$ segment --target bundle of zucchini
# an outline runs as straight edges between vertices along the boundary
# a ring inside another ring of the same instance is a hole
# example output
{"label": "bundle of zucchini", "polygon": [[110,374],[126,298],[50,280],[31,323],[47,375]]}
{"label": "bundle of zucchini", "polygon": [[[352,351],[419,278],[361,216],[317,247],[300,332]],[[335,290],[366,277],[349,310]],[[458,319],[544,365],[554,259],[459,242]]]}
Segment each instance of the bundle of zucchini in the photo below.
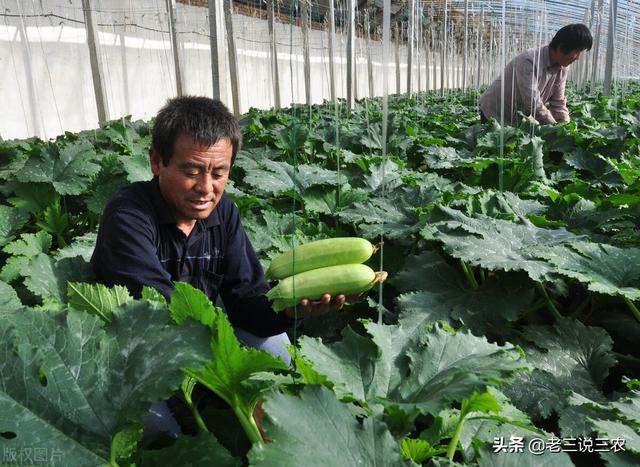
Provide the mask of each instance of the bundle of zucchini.
{"label": "bundle of zucchini", "polygon": [[385,280],[387,272],[375,272],[363,263],[378,249],[366,239],[347,237],[320,240],[302,245],[281,254],[272,261],[266,273],[267,279],[278,279],[279,283],[265,295],[273,302],[274,311],[279,311],[292,306],[303,299],[316,300],[327,294],[357,295],[369,289],[376,283]]}

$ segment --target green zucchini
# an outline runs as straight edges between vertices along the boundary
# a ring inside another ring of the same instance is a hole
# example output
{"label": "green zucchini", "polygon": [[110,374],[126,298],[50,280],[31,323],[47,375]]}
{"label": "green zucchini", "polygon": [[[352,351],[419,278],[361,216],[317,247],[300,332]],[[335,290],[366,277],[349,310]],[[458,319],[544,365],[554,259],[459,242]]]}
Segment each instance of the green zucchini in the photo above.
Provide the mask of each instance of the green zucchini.
{"label": "green zucchini", "polygon": [[303,299],[318,300],[325,294],[335,295],[339,294],[350,295],[357,295],[369,289],[377,282],[385,279],[386,272],[375,273],[369,266],[361,264],[342,264],[344,265],[329,266],[299,273],[280,280],[277,286],[271,289],[266,295],[273,303],[274,310],[278,311],[292,306]]}
{"label": "green zucchini", "polygon": [[351,264],[362,263],[370,258],[372,254],[376,251],[376,247],[364,238],[352,237],[340,237],[320,240],[304,244],[285,252],[274,258],[266,272],[267,279],[283,279],[292,275],[315,269],[342,264]]}

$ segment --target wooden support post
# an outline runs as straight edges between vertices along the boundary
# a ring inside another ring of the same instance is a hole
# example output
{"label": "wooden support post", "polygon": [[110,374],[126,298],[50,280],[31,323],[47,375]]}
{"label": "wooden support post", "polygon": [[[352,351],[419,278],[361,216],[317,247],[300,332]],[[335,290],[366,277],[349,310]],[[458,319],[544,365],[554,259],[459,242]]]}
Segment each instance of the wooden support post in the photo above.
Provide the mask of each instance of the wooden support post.
{"label": "wooden support post", "polygon": [[397,22],[396,24],[395,33],[395,65],[396,87],[396,94],[400,96],[401,90],[401,80],[400,59],[400,53],[399,49],[400,39],[400,29]]}
{"label": "wooden support post", "polygon": [[407,45],[408,50],[407,65],[407,85],[406,94],[411,96],[412,88],[413,60],[414,53],[415,51],[414,47],[415,25],[415,0],[410,0],[411,2],[409,19],[408,20]]}
{"label": "wooden support post", "polygon": [[334,0],[329,0],[330,8],[330,16],[329,20],[330,24],[329,45],[329,63],[330,85],[330,93],[331,101],[336,102],[337,100],[335,82],[335,12]]}
{"label": "wooden support post", "polygon": [[183,96],[183,85],[180,61],[179,45],[176,28],[176,23],[175,0],[166,0],[166,7],[169,20],[168,23],[170,35],[170,42],[172,47],[174,66],[176,85],[176,92],[177,96]]}
{"label": "wooden support post", "polygon": [[271,64],[271,68],[274,102],[274,107],[279,110],[281,106],[279,75],[277,47],[275,25],[275,4],[274,0],[267,0],[268,10],[268,25],[270,40]]}
{"label": "wooden support post", "polygon": [[299,0],[302,19],[303,39],[304,70],[305,93],[306,103],[309,107],[311,104],[311,76],[310,61],[309,38],[310,9],[309,9],[308,0]]}
{"label": "wooden support post", "polygon": [[466,91],[467,83],[467,73],[468,51],[468,0],[465,0],[464,15],[464,49],[463,53],[462,82],[462,89]]}
{"label": "wooden support post", "polygon": [[611,95],[612,82],[613,68],[615,49],[617,14],[617,0],[610,0],[609,25],[607,43],[607,48],[605,70],[603,89],[603,94],[607,96]]}
{"label": "wooden support post", "polygon": [[210,46],[211,54],[212,84],[213,98],[227,103],[227,90],[226,83],[221,83],[221,77],[226,76],[224,36],[223,7],[223,0],[208,0],[209,10]]}
{"label": "wooden support post", "polygon": [[353,108],[354,98],[354,88],[353,84],[354,80],[355,52],[354,46],[355,26],[355,0],[347,0],[348,15],[347,48],[347,110],[349,111]]}
{"label": "wooden support post", "polygon": [[235,115],[239,115],[241,111],[240,112],[237,64],[237,54],[233,29],[232,13],[233,11],[233,0],[224,0],[224,13],[229,61],[229,75],[231,82],[233,109]]}
{"label": "wooden support post", "polygon": [[602,20],[603,12],[603,0],[599,0],[598,12],[596,18],[598,22],[597,31],[594,39],[595,39],[594,49],[592,53],[593,55],[591,82],[591,91],[593,91],[595,87],[595,83],[597,78],[599,52],[601,35],[602,26],[603,18]]}
{"label": "wooden support post", "polygon": [[108,105],[104,89],[102,77],[101,66],[98,57],[96,42],[96,33],[94,27],[93,14],[91,6],[91,0],[82,0],[87,36],[87,41],[89,49],[90,61],[98,118],[99,123],[102,124],[108,120]]}
{"label": "wooden support post", "polygon": [[443,5],[443,15],[444,19],[441,25],[442,29],[442,36],[441,43],[442,41],[441,62],[442,63],[441,70],[441,94],[444,95],[444,90],[446,86],[445,81],[447,77],[445,72],[446,68],[447,37],[448,9],[448,4],[447,0],[444,0]]}
{"label": "wooden support post", "polygon": [[369,12],[367,11],[365,14],[366,41],[367,53],[367,66],[368,82],[369,98],[373,98],[375,94],[374,95],[373,69],[371,49],[370,24]]}

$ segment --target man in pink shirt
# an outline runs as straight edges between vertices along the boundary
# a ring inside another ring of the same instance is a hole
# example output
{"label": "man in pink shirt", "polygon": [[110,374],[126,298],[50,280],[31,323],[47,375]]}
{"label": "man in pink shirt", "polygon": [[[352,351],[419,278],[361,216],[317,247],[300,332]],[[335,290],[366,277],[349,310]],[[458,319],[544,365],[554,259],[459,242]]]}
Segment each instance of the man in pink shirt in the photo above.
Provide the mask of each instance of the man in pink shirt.
{"label": "man in pink shirt", "polygon": [[518,122],[518,110],[534,118],[541,124],[554,124],[558,122],[568,122],[570,119],[566,104],[565,87],[570,64],[578,59],[583,50],[591,50],[593,39],[589,30],[584,24],[571,24],[561,28],[555,35],[550,43],[540,48],[532,48],[518,55],[506,65],[504,72],[504,100],[502,96],[502,76],[500,76],[489,86],[480,99],[480,112],[482,124],[490,118],[495,118],[500,124],[502,117],[502,106],[504,101],[504,125],[516,126]]}

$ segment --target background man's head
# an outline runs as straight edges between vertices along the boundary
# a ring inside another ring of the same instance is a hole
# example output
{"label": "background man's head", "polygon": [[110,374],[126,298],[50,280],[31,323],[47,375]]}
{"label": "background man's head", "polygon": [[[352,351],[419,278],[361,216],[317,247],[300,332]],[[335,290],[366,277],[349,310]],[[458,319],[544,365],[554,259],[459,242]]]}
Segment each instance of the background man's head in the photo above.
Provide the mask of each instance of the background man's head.
{"label": "background man's head", "polygon": [[593,40],[589,30],[584,24],[570,24],[562,28],[556,33],[549,46],[549,53],[552,64],[564,66],[568,66],[579,58],[582,51],[591,49]]}
{"label": "background man's head", "polygon": [[562,52],[566,54],[575,50],[582,51],[591,49],[593,41],[592,35],[587,27],[583,24],[571,24],[563,27],[557,31],[550,44],[551,48]]}
{"label": "background man's head", "polygon": [[212,146],[221,139],[228,138],[232,146],[232,164],[241,145],[241,132],[236,118],[226,107],[222,102],[205,97],[197,96],[184,96],[171,99],[161,108],[155,119],[152,132],[152,147],[161,155],[164,166],[168,165],[173,153],[176,139],[183,133],[193,138],[195,142],[203,146]]}

